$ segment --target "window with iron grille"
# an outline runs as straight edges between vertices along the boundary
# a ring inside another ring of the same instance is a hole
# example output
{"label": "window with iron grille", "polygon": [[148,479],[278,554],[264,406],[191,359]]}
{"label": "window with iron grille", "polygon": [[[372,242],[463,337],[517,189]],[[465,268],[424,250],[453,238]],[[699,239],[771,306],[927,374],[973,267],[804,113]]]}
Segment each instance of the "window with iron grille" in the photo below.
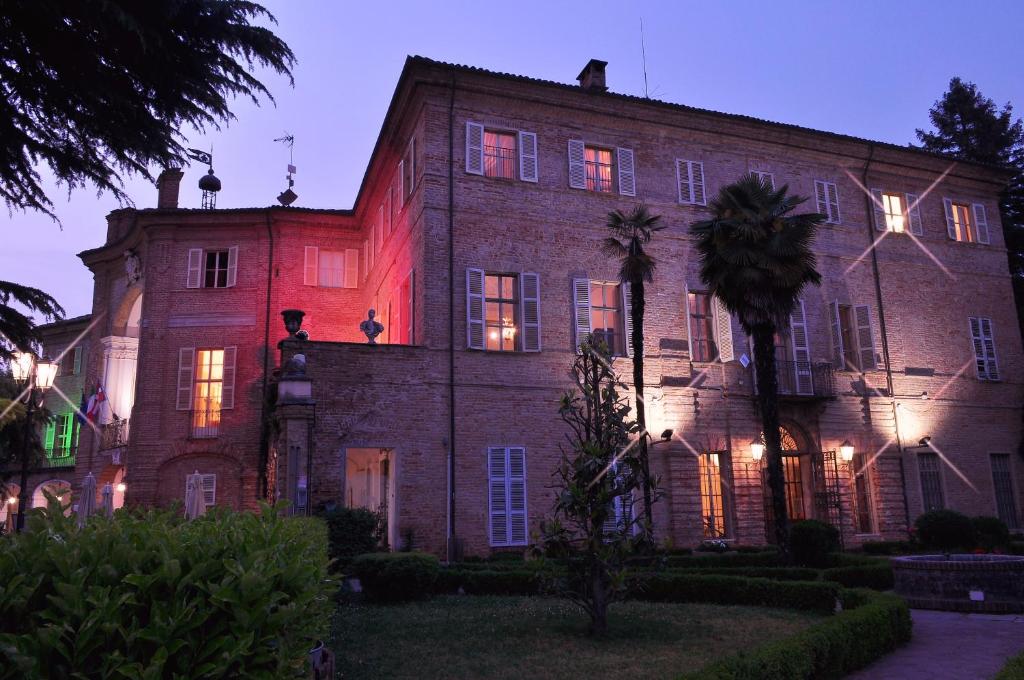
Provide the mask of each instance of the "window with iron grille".
{"label": "window with iron grille", "polygon": [[508,179],[515,179],[516,134],[508,132],[499,132],[485,129],[483,154],[484,166],[484,176]]}
{"label": "window with iron grille", "polygon": [[719,356],[714,336],[714,317],[710,295],[705,292],[688,292],[688,303],[690,322],[691,360],[698,362],[712,362]]}
{"label": "window with iron grille", "polygon": [[872,533],[874,530],[872,518],[872,511],[870,489],[870,484],[866,454],[859,452],[855,454],[852,462],[854,477],[854,502],[855,506],[854,519],[856,532],[863,534]]}
{"label": "window with iron grille", "polygon": [[620,356],[624,354],[624,347],[622,338],[623,330],[621,308],[621,297],[619,284],[591,281],[590,286],[591,317],[592,335],[595,339],[605,341],[612,356]]}
{"label": "window with iron grille", "polygon": [[215,437],[218,433],[221,416],[221,402],[223,389],[224,349],[201,349],[196,351],[192,433],[194,437]]}
{"label": "window with iron grille", "polygon": [[792,455],[784,455],[783,459],[787,509],[787,513],[790,520],[795,521],[806,519],[803,494],[803,472],[800,456]]}
{"label": "window with iron grille", "polygon": [[935,453],[928,452],[918,454],[918,460],[920,479],[922,490],[922,499],[925,512],[945,508],[943,489],[942,490],[939,456]]}
{"label": "window with iron grille", "polygon": [[1009,454],[991,454],[991,460],[996,508],[998,517],[1011,529],[1016,529],[1019,524],[1013,484],[1012,468]]}
{"label": "window with iron grille", "polygon": [[518,277],[514,274],[487,274],[485,278],[486,330],[486,349],[490,351],[516,351],[518,322],[517,315],[518,303]]}
{"label": "window with iron grille", "polygon": [[955,241],[966,242],[974,242],[978,240],[977,233],[971,214],[971,206],[961,203],[950,202],[950,211],[952,218],[952,228],[951,232],[955,237]]}
{"label": "window with iron grille", "polygon": [[728,468],[728,452],[717,451],[715,452],[703,452],[698,457],[698,468],[700,485],[703,531],[704,538],[723,538],[729,535],[728,510],[728,491],[731,485],[725,475]]}
{"label": "window with iron grille", "polygon": [[612,150],[589,146],[585,146],[585,155],[586,188],[591,191],[608,193],[612,192]]}

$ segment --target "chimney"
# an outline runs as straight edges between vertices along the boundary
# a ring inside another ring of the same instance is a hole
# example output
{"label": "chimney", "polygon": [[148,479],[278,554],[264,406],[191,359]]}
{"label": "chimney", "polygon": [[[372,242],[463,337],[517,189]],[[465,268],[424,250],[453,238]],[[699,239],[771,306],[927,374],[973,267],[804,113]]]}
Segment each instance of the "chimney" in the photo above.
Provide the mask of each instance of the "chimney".
{"label": "chimney", "polygon": [[577,77],[581,88],[590,92],[603,92],[607,91],[605,69],[607,62],[595,59],[591,59],[586,65]]}
{"label": "chimney", "polygon": [[170,168],[162,171],[156,180],[156,184],[158,189],[158,196],[157,209],[178,209],[179,188],[183,173],[180,169],[174,168]]}

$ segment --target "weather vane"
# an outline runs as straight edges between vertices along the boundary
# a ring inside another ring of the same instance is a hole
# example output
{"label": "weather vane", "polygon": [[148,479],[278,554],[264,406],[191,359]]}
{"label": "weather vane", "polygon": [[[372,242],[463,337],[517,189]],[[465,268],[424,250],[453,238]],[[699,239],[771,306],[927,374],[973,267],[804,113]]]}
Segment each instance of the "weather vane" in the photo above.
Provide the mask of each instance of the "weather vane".
{"label": "weather vane", "polygon": [[287,173],[286,178],[288,182],[288,188],[277,197],[279,202],[284,206],[288,206],[296,200],[298,196],[292,189],[294,182],[293,176],[297,171],[294,165],[293,153],[295,137],[286,131],[284,136],[274,139],[275,142],[280,142],[288,146],[289,150],[289,162],[287,166]]}
{"label": "weather vane", "polygon": [[215,209],[216,205],[216,195],[221,189],[221,181],[214,175],[214,171],[212,167],[212,145],[210,152],[207,152],[192,148],[187,149],[187,155],[195,161],[208,165],[208,173],[204,176],[200,178],[198,185],[202,192],[202,209]]}

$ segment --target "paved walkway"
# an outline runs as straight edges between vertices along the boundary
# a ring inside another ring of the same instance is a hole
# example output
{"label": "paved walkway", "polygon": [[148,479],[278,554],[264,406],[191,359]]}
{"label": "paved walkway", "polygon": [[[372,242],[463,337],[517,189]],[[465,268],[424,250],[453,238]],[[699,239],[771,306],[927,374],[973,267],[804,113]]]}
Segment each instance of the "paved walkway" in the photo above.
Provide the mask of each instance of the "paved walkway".
{"label": "paved walkway", "polygon": [[994,676],[1010,657],[1024,649],[1024,616],[1011,615],[967,614],[914,609],[911,613],[914,625],[912,639],[910,643],[859,672],[849,676],[847,680],[985,680]]}

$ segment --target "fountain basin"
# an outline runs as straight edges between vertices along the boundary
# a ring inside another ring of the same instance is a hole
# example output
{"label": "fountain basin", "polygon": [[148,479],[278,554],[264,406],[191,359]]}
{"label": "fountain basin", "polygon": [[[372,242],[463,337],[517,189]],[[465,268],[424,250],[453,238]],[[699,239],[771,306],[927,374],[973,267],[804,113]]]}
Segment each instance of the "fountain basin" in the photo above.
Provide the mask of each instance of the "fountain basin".
{"label": "fountain basin", "polygon": [[1005,613],[1024,612],[1024,556],[956,554],[938,555],[916,555],[893,558],[894,588],[913,608],[974,612]]}

